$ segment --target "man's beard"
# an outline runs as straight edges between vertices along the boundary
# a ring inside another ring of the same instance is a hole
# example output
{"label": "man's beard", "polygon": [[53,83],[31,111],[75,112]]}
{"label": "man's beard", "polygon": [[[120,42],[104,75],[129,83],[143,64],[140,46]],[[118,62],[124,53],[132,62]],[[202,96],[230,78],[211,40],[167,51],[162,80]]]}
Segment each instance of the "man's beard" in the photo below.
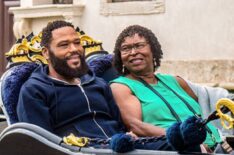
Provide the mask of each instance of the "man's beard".
{"label": "man's beard", "polygon": [[[85,60],[85,57],[77,52],[73,52],[68,58],[61,59],[55,56],[53,51],[50,50],[49,53],[50,61],[52,66],[57,73],[65,77],[66,78],[75,78],[80,77],[86,74],[88,71],[89,70]],[[74,55],[79,55],[80,59],[80,63],[79,67],[75,68],[71,68],[67,63],[67,61],[71,55],[72,56]]]}

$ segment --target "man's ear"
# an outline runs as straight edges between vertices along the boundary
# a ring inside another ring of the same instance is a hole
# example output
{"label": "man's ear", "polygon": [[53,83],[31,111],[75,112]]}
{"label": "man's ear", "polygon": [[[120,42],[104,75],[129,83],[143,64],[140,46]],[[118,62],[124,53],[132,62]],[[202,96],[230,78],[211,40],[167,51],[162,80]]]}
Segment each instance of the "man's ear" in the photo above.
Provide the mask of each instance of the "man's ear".
{"label": "man's ear", "polygon": [[43,47],[42,50],[42,54],[46,60],[49,60],[49,50],[47,48]]}

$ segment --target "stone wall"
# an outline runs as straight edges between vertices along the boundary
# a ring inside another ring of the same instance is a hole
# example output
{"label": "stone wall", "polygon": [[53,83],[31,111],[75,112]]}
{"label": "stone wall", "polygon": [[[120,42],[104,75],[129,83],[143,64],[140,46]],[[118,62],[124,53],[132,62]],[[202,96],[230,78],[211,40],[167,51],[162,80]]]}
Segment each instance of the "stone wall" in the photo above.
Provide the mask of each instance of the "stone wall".
{"label": "stone wall", "polygon": [[156,35],[162,47],[164,58],[160,71],[181,76],[194,82],[203,83],[215,86],[221,86],[230,89],[234,89],[234,48],[233,44],[234,40],[234,19],[232,15],[234,12],[234,1],[232,0],[179,0],[170,0],[172,1],[161,0],[126,2],[111,3],[111,0],[73,0],[73,4],[52,4],[52,0],[21,0],[21,7],[9,9],[14,13],[15,20],[14,29],[16,37],[20,37],[32,31],[37,35],[45,25],[50,21],[57,19],[63,19],[69,21],[78,26],[88,34],[97,40],[102,40],[104,49],[112,53],[117,36],[127,25],[138,24],[150,28]]}
{"label": "stone wall", "polygon": [[174,75],[178,75],[193,82],[200,83],[207,85],[214,86],[219,86],[230,90],[234,90],[234,60],[163,60],[161,64],[161,66],[158,70],[159,72],[172,74]]}

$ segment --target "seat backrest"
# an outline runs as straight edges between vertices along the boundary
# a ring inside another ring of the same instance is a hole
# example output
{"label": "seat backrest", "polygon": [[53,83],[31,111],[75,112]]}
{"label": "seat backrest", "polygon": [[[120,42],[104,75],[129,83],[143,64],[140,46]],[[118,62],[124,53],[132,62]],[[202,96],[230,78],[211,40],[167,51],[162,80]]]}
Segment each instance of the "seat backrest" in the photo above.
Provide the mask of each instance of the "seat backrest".
{"label": "seat backrest", "polygon": [[114,79],[114,78],[118,77],[118,74],[116,70],[113,66],[112,63],[113,59],[113,55],[104,50],[102,46],[102,42],[98,40],[96,40],[89,36],[85,34],[79,32],[77,32],[81,34],[81,42],[84,48],[85,52],[86,61],[90,68],[96,75],[98,77],[102,78],[107,82]]}
{"label": "seat backrest", "polygon": [[108,82],[119,76],[117,70],[113,67],[112,63],[113,59],[113,55],[106,52],[107,53],[102,52],[98,52],[93,55],[86,58],[86,61],[89,66],[91,70],[93,70],[96,75],[97,76],[104,79],[107,83]]}
{"label": "seat backrest", "polygon": [[18,122],[18,119],[16,109],[17,104],[19,95],[20,89],[23,84],[28,78],[31,74],[34,69],[38,66],[38,64],[33,62],[27,62],[29,63],[25,63],[12,67],[9,69],[2,75],[0,83],[0,90],[1,88],[0,95],[0,104],[2,108],[3,112],[6,117],[8,125]]}

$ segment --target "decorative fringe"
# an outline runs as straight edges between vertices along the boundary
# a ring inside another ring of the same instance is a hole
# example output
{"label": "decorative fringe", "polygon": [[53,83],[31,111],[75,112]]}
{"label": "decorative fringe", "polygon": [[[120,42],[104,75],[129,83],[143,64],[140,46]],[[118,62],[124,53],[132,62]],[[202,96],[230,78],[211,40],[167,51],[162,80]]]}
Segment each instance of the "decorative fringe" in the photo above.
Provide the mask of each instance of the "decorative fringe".
{"label": "decorative fringe", "polygon": [[110,146],[112,150],[119,153],[123,153],[128,152],[134,150],[134,142],[135,142],[132,136],[128,135],[129,134],[119,133],[121,134],[116,134],[113,136],[112,137],[110,142]]}
{"label": "decorative fringe", "polygon": [[179,151],[192,151],[196,152],[199,148],[199,145],[203,143],[205,141],[207,133],[205,126],[201,126],[202,120],[202,119],[195,116],[191,116],[183,122],[181,123],[176,122],[166,130],[166,135],[168,143],[175,149]]}

